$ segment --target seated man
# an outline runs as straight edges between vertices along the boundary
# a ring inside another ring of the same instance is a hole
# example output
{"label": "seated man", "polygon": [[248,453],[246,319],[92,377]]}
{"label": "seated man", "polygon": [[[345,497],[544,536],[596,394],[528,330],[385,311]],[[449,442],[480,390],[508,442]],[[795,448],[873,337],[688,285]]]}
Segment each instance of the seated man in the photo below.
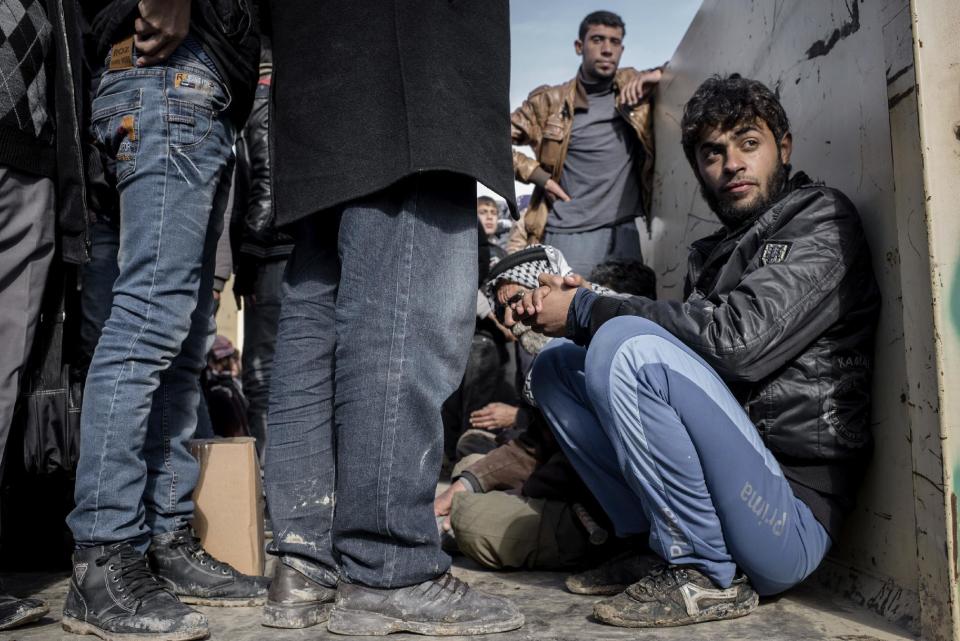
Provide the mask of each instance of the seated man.
{"label": "seated man", "polygon": [[861,224],[855,208],[841,192],[811,182],[802,172],[789,177],[792,141],[785,112],[773,93],[761,83],[734,76],[704,81],[685,107],[681,141],[706,199],[724,228],[692,245],[684,302],[601,296],[582,286],[579,277],[540,276],[541,286],[514,304],[511,311],[548,335],[565,336],[577,343],[555,342],[542,351],[533,366],[532,390],[564,452],[605,510],[620,537],[649,531],[649,546],[666,564],[619,594],[594,606],[598,620],[617,626],[644,627],[678,625],[743,616],[755,609],[759,595],[778,594],[803,580],[821,563],[852,503],[870,449],[869,418],[872,345],[880,301]]}
{"label": "seated man", "polygon": [[[488,454],[465,457],[454,469],[451,486],[435,500],[435,515],[444,516],[443,529],[454,533],[458,549],[481,565],[490,568],[564,569],[601,561],[621,551],[628,542],[608,540],[609,521],[560,450],[536,406],[523,402],[513,410],[514,422],[511,438]],[[655,298],[655,276],[652,270],[638,261],[606,261],[590,273],[590,281],[599,286],[596,291],[612,291]],[[523,290],[536,288],[538,270],[569,272],[560,253],[556,253],[557,260],[523,262],[502,272],[495,268],[487,288],[502,314],[502,303]],[[535,354],[543,348],[543,342],[523,341],[528,337],[545,338],[531,331],[524,333],[519,324],[511,324],[525,349]],[[624,567],[649,569],[646,558],[637,563],[630,559],[615,564],[622,577]],[[514,262],[525,255],[536,256],[539,250],[531,248],[513,255]],[[581,587],[575,582],[567,582],[574,591],[596,591],[597,586]],[[624,587],[623,581],[615,577],[602,583]]]}

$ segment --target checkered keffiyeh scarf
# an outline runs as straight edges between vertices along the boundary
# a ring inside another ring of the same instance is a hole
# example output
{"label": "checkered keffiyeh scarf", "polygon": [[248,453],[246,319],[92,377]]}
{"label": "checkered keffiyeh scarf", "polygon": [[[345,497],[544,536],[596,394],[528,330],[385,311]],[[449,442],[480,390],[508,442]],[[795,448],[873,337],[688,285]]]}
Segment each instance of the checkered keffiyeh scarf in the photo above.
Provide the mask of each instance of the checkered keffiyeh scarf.
{"label": "checkered keffiyeh scarf", "polygon": [[[493,308],[497,305],[496,291],[500,284],[508,282],[518,284],[528,289],[534,289],[540,286],[539,275],[545,273],[566,276],[573,272],[562,253],[554,247],[547,245],[532,245],[504,258],[493,266],[484,285],[484,292]],[[609,289],[594,284],[591,289],[600,294],[612,293]]]}
{"label": "checkered keffiyeh scarf", "polygon": [[47,65],[48,57],[52,50],[52,28],[41,0],[0,0],[0,127],[17,129],[44,142],[50,142],[53,138],[53,125],[50,117],[47,93],[49,69]]}
{"label": "checkered keffiyeh scarf", "polygon": [[[515,283],[529,290],[539,287],[539,274],[546,273],[564,276],[573,273],[560,250],[548,245],[532,245],[501,260],[493,266],[482,289],[492,308],[497,309],[496,289],[503,283]],[[522,323],[517,323],[511,328],[524,350],[535,356],[551,338],[533,331],[531,327]],[[599,294],[610,294],[612,290],[596,285],[592,285],[592,290]]]}

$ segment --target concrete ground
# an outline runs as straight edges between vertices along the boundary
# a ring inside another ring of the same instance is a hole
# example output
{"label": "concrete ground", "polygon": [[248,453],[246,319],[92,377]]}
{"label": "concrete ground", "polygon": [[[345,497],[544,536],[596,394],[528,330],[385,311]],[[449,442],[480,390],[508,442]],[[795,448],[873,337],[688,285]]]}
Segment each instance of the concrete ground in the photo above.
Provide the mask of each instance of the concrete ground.
{"label": "concrete ground", "polygon": [[[914,637],[867,611],[813,586],[801,586],[781,597],[762,602],[758,611],[743,619],[655,631],[622,629],[597,624],[590,620],[591,606],[596,598],[573,595],[563,589],[564,574],[549,572],[486,572],[460,557],[456,562],[455,573],[475,586],[513,599],[523,611],[527,621],[524,628],[510,633],[482,637],[487,641],[602,641],[654,639],[668,641],[797,641],[818,640],[841,641],[913,641]],[[36,624],[17,630],[0,633],[1,641],[74,641],[80,638],[63,631],[58,623],[68,582],[64,575],[13,574],[5,577],[6,587],[14,594],[40,596],[52,607],[50,615]],[[259,626],[259,608],[198,608],[209,617],[213,640],[246,641],[279,641],[345,639],[329,633],[321,626],[304,630],[284,631]],[[411,641],[426,638],[413,635],[397,634],[390,637],[391,641]]]}

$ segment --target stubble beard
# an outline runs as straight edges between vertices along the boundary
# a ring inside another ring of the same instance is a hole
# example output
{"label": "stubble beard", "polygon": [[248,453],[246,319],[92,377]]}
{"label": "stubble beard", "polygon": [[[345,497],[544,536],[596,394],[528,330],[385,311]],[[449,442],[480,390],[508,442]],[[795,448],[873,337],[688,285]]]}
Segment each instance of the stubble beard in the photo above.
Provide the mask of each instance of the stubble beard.
{"label": "stubble beard", "polygon": [[786,184],[788,172],[786,165],[778,157],[777,168],[770,176],[761,195],[751,204],[738,207],[736,201],[726,201],[710,190],[701,182],[701,193],[710,208],[725,227],[731,230],[737,229],[743,225],[754,220],[767,210],[779,197]]}

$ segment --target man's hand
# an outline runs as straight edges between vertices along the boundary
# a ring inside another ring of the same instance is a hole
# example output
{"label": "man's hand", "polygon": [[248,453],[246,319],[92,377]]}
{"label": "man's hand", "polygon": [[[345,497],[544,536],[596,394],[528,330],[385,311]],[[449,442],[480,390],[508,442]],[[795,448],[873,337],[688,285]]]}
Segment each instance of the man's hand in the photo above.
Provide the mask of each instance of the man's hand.
{"label": "man's hand", "polygon": [[466,491],[469,489],[463,480],[458,479],[448,487],[449,488],[435,498],[434,507],[435,517],[445,516],[442,526],[444,531],[450,531],[451,527],[450,520],[450,515],[453,498],[456,494]]}
{"label": "man's hand", "polygon": [[487,318],[493,321],[493,322],[504,337],[508,342],[516,342],[517,338],[509,328],[499,322],[499,321],[493,313],[489,313]]}
{"label": "man's hand", "polygon": [[523,300],[513,306],[514,313],[522,320],[531,325],[534,330],[547,336],[565,336],[567,315],[574,296],[578,288],[566,285],[563,277],[542,272],[539,276],[540,287],[524,296]]}
{"label": "man's hand", "polygon": [[544,186],[548,199],[551,205],[557,199],[566,202],[571,201],[570,197],[556,181],[551,178],[547,180]]}
{"label": "man's hand", "polygon": [[137,66],[147,66],[164,61],[177,49],[189,32],[191,9],[191,0],[139,0],[138,7],[140,16],[135,20],[135,47],[142,54],[137,60]]}
{"label": "man's hand", "polygon": [[636,106],[644,97],[649,85],[654,85],[658,83],[662,76],[662,72],[659,68],[648,71],[640,72],[624,85],[621,89],[621,95],[623,103],[629,106]]}
{"label": "man's hand", "polygon": [[469,419],[471,427],[481,429],[485,429],[489,430],[513,427],[516,423],[517,416],[519,408],[515,406],[500,402],[491,402],[482,408],[471,413]]}
{"label": "man's hand", "polygon": [[591,288],[593,284],[586,280],[580,275],[575,273],[571,273],[563,278],[564,285],[568,287],[581,288],[579,287],[587,288]]}

